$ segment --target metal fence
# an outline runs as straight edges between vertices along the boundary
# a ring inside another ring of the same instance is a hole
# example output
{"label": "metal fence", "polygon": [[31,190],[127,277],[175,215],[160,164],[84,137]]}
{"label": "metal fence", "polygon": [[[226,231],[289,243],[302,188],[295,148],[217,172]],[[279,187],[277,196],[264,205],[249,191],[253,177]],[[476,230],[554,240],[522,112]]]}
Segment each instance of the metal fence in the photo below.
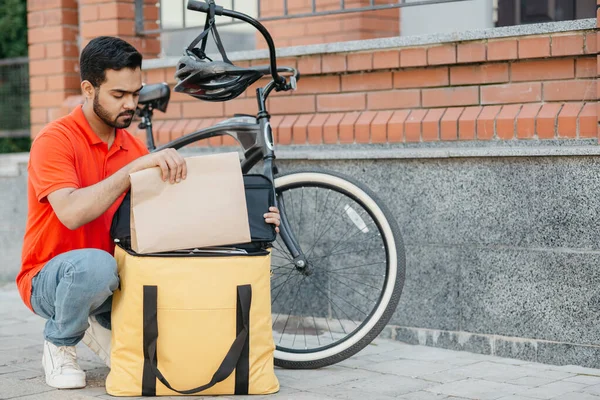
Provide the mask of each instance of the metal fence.
{"label": "metal fence", "polygon": [[[255,0],[256,4],[250,12],[248,12],[248,0],[230,0],[220,1],[216,0],[217,4],[225,8],[243,12],[262,21],[269,21],[296,18],[302,18],[328,15],[352,13],[397,8],[459,2],[464,0],[395,0],[382,5],[380,0],[369,0],[366,6],[348,6],[347,3],[357,3],[344,0],[339,0],[339,7],[331,9],[331,0],[326,1],[328,7],[321,7],[319,3],[324,3],[319,0],[307,0],[308,6],[303,8],[309,8],[309,12],[290,12],[288,5],[288,0],[281,0],[281,14],[274,16],[261,16],[261,0]],[[203,19],[199,18],[198,13],[188,11],[186,7],[188,0],[158,0],[161,10],[158,21],[158,29],[144,29],[143,0],[136,0],[136,29],[138,34],[150,34],[179,31],[196,28],[204,23]],[[165,24],[163,12],[167,5],[170,12],[180,13],[178,20]],[[223,26],[237,24],[241,22],[231,18],[219,17],[218,25]]]}
{"label": "metal fence", "polygon": [[29,82],[29,62],[27,57],[22,58],[4,59],[0,60],[0,137],[28,137],[30,133]]}

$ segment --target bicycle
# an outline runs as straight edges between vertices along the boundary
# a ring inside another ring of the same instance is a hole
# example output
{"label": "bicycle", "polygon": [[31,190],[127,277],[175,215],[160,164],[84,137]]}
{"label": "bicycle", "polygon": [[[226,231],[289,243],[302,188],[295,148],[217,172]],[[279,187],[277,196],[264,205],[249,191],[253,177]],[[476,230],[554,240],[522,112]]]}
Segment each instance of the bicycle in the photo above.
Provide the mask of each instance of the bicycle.
{"label": "bicycle", "polygon": [[[275,151],[266,100],[272,90],[294,90],[300,73],[292,67],[277,67],[274,43],[266,28],[250,16],[200,1],[189,0],[188,9],[208,13],[205,31],[200,35],[206,37],[211,15],[222,15],[248,22],[261,32],[269,47],[270,66],[236,69],[236,73],[271,75],[270,83],[256,90],[258,112],[256,116],[235,116],[208,128],[193,132],[156,148],[152,128],[153,109],[165,112],[171,95],[167,83],[145,85],[140,94],[137,113],[141,120],[140,127],[146,130],[147,147],[153,152],[168,148],[179,149],[195,142],[217,136],[230,135],[242,146],[241,170],[246,174],[262,160],[264,173],[276,186],[276,201],[281,213],[280,233],[272,249],[272,281],[271,296],[276,366],[295,369],[319,368],[337,363],[359,352],[380,334],[396,309],[404,285],[405,271],[405,257],[402,239],[396,222],[387,208],[364,184],[336,172],[308,169],[279,173],[275,163]],[[198,44],[200,36],[192,44]]]}

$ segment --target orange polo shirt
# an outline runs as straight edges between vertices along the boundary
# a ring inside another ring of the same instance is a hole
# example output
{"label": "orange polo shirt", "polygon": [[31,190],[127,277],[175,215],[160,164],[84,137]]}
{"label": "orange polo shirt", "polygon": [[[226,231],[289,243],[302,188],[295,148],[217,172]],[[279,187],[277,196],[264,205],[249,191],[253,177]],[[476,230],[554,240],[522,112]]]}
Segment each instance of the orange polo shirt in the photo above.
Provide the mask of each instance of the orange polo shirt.
{"label": "orange polo shirt", "polygon": [[149,153],[143,143],[123,129],[117,129],[114,141],[110,149],[94,132],[87,121],[80,105],[68,115],[47,125],[37,136],[32,144],[28,168],[28,215],[22,252],[22,268],[16,279],[21,298],[31,310],[31,281],[47,262],[57,255],[77,249],[92,248],[104,250],[112,254],[115,248],[109,233],[113,216],[122,201],[124,194],[100,217],[74,230],[70,230],[61,223],[47,199],[50,193],[63,188],[84,188],[100,182],[134,160]]}

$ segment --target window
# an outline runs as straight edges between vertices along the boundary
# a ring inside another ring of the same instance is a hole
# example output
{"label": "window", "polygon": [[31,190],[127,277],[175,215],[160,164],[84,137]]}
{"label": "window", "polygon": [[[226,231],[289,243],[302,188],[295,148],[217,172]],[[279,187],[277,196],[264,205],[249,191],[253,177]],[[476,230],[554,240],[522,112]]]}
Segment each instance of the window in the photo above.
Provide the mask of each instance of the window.
{"label": "window", "polygon": [[498,0],[496,26],[505,26],[536,23],[571,20],[577,19],[592,18],[596,16],[596,0]]}

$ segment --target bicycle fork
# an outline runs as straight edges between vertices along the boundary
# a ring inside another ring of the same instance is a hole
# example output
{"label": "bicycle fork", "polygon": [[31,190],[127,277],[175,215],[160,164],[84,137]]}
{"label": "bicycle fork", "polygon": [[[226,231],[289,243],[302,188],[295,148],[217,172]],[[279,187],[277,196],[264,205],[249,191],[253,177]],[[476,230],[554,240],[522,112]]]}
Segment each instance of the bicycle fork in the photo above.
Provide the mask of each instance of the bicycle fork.
{"label": "bicycle fork", "polygon": [[[274,184],[274,176],[277,169],[274,163],[275,156],[274,153],[274,143],[271,126],[269,121],[270,117],[266,110],[264,92],[262,88],[257,88],[258,110],[257,119],[260,125],[261,133],[258,138],[259,143],[262,148],[266,149],[266,153],[263,159],[264,163],[264,173]],[[285,245],[289,251],[292,257],[292,262],[297,270],[306,276],[312,275],[312,269],[307,259],[294,235],[287,217],[283,196],[278,196],[275,193],[274,203],[279,208],[281,221],[280,228],[280,235]]]}
{"label": "bicycle fork", "polygon": [[280,227],[280,234],[285,245],[293,258],[292,261],[296,269],[306,276],[309,276],[313,273],[312,268],[294,236],[294,235],[288,220],[283,196],[278,196],[277,203],[280,213],[281,222]]}

